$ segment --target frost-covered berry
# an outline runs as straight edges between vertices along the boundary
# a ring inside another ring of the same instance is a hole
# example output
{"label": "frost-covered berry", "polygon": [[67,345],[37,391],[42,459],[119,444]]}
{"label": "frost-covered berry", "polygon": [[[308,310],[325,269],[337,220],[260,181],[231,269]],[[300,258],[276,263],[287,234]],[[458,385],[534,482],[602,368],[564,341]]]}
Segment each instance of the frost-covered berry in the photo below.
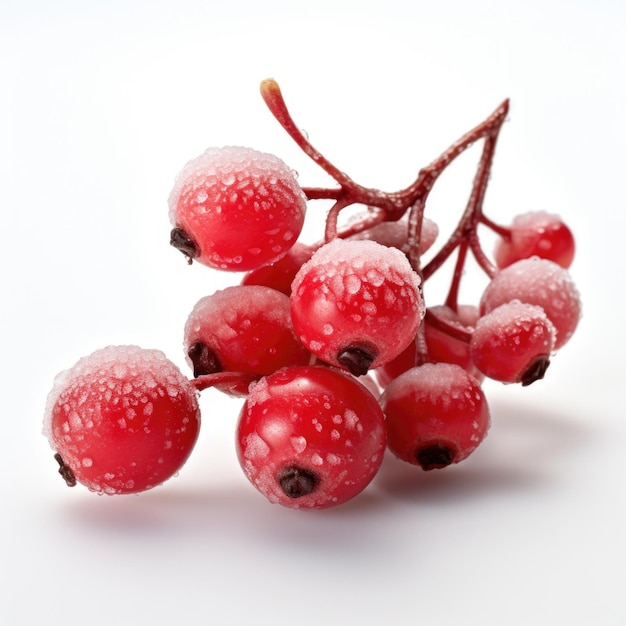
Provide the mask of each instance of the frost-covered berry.
{"label": "frost-covered berry", "polygon": [[371,368],[379,367],[399,354],[415,336],[424,314],[424,305],[419,289],[420,279],[411,267],[405,255],[397,249],[388,247],[373,241],[335,239],[319,249],[297,274],[292,285],[291,311],[295,332],[307,348],[325,362],[348,370],[357,375],[363,375]]}
{"label": "frost-covered berry", "polygon": [[269,374],[285,366],[309,364],[312,355],[298,340],[294,333],[290,313],[290,302],[288,296],[272,288],[258,285],[235,285],[216,292],[199,300],[193,308],[187,320],[184,331],[184,348],[188,362],[192,365],[195,377],[222,371],[250,373],[260,376]]}
{"label": "frost-covered berry", "polygon": [[391,382],[382,395],[380,402],[386,417],[388,446],[392,453],[402,460],[421,467],[425,470],[438,469],[463,460],[473,452],[486,436],[490,423],[490,415],[486,399],[478,381],[458,365],[445,363],[426,363],[409,370]]}
{"label": "frost-covered berry", "polygon": [[252,384],[241,412],[237,430],[237,451],[240,464],[251,483],[271,502],[298,509],[324,509],[346,502],[365,489],[379,469],[385,450],[385,435],[384,416],[377,401],[367,388],[347,373],[323,366],[288,367]]}
{"label": "frost-covered berry", "polygon": [[479,319],[473,332],[469,346],[472,358],[477,368],[486,376],[492,379],[507,383],[520,383],[527,385],[543,377],[548,366],[550,357],[554,347],[556,330],[541,307],[517,301],[513,301],[497,307]]}
{"label": "frost-covered berry", "polygon": [[196,390],[175,365],[160,351],[144,349],[134,346],[109,346],[81,359],[70,369],[57,375],[47,401],[44,424],[44,430],[61,466],[59,471],[70,485],[76,481],[98,493],[123,494],[140,492],[159,485],[177,473],[190,455],[198,436],[200,416]]}
{"label": "frost-covered berry", "polygon": [[169,198],[170,219],[174,227],[171,234],[171,243],[190,259],[217,269],[233,271],[246,271],[277,261],[294,245],[302,229],[306,208],[306,199],[291,170],[276,156],[244,147],[228,146],[221,148],[211,148],[187,163],[178,176]]}
{"label": "frost-covered berry", "polygon": [[503,268],[519,260],[536,256],[552,260],[567,269],[574,259],[575,249],[575,242],[574,237],[570,229],[559,216],[542,211],[523,213],[516,216],[508,230],[508,235],[500,237],[496,245],[494,256],[498,267]]}
{"label": "frost-covered berry", "polygon": [[553,261],[536,257],[519,260],[499,271],[489,283],[483,293],[479,304],[482,316],[503,304],[516,300],[541,307],[556,329],[555,351],[560,349],[572,336],[579,322],[581,315],[581,303],[579,293],[568,271]]}

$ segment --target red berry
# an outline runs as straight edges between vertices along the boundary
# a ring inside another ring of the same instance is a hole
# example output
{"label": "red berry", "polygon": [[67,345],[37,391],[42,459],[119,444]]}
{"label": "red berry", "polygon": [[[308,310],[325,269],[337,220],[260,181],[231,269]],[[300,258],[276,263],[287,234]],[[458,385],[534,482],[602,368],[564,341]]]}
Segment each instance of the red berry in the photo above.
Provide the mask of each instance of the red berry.
{"label": "red berry", "polygon": [[553,350],[556,332],[554,327],[541,307],[514,301],[497,307],[478,320],[470,342],[470,350],[474,362],[481,372],[490,378],[507,383],[520,383],[527,385],[543,377],[549,364],[549,359]]}
{"label": "red berry", "polygon": [[[424,329],[426,345],[428,353],[428,362],[436,363],[438,362],[453,363],[461,366],[480,381],[484,376],[475,366],[470,354],[468,341],[464,341],[449,334],[434,325],[431,316],[427,315],[424,321]],[[383,388],[400,375],[416,365],[417,351],[416,342],[412,341],[401,354],[375,371],[377,381]],[[462,330],[470,332],[473,328],[479,315],[477,307],[466,305],[459,306],[457,312],[445,305],[437,305],[429,308],[429,312]]]}
{"label": "red berry", "polygon": [[380,402],[386,417],[388,447],[398,458],[427,470],[441,468],[461,461],[473,452],[486,435],[490,422],[489,408],[479,382],[458,365],[443,363],[427,363],[409,370],[391,382],[382,395]]}
{"label": "red berry", "polygon": [[44,431],[61,464],[60,471],[70,485],[74,479],[97,493],[118,494],[141,492],[162,483],[179,471],[194,447],[201,422],[196,390],[175,365],[159,351],[142,349],[135,346],[110,346],[81,359],[70,369],[58,375],[47,402]]}
{"label": "red berry", "polygon": [[424,313],[423,301],[419,291],[419,277],[412,269],[405,255],[395,248],[389,248],[373,241],[350,241],[335,239],[318,250],[297,274],[292,286],[291,311],[296,334],[308,349],[325,362],[349,370],[356,375],[360,375],[389,361],[399,354],[415,336]]}
{"label": "red berry", "polygon": [[[393,221],[385,221],[350,237],[349,239],[361,240],[365,239],[375,241],[389,247],[394,247],[399,249],[407,255],[410,249],[410,245],[408,241],[408,219]],[[437,238],[438,234],[438,228],[437,223],[424,216],[420,236],[420,254],[424,254],[433,244]]]}
{"label": "red berry", "polygon": [[378,402],[366,388],[349,375],[337,370],[320,366],[286,368],[252,384],[241,414],[237,430],[237,450],[240,463],[246,475],[255,487],[272,502],[293,508],[321,509],[340,504],[356,496],[369,484],[381,464],[385,448],[384,418]]}
{"label": "red berry", "polygon": [[291,292],[292,283],[297,273],[303,264],[309,260],[314,252],[313,248],[300,242],[296,242],[292,248],[280,259],[274,263],[260,267],[249,272],[245,275],[242,281],[242,285],[261,285],[273,288],[289,296]]}
{"label": "red berry", "polygon": [[268,287],[253,285],[246,286],[240,285],[226,288],[203,298],[196,303],[186,322],[184,334],[184,346],[186,354],[196,376],[222,371],[241,372],[261,375],[267,375],[285,366],[309,364],[312,354],[296,339],[291,322],[289,296]]}
{"label": "red berry", "polygon": [[575,243],[573,235],[568,226],[557,216],[542,211],[522,214],[515,217],[509,229],[511,233],[506,237],[501,237],[498,241],[494,254],[496,263],[500,268],[506,267],[519,260],[536,256],[554,261],[563,267],[568,268],[572,263],[575,252]]}
{"label": "red berry", "polygon": [[518,261],[498,272],[490,282],[483,293],[480,304],[480,311],[483,316],[502,304],[516,300],[541,307],[556,329],[555,351],[560,349],[573,335],[581,316],[581,305],[579,293],[567,270],[550,260],[533,257]]}
{"label": "red berry", "polygon": [[302,229],[306,207],[306,199],[292,172],[278,157],[243,147],[209,148],[196,159],[189,161],[178,176],[169,198],[170,218],[174,227],[170,242],[189,258],[214,268],[235,271],[246,271],[278,260],[293,246]]}

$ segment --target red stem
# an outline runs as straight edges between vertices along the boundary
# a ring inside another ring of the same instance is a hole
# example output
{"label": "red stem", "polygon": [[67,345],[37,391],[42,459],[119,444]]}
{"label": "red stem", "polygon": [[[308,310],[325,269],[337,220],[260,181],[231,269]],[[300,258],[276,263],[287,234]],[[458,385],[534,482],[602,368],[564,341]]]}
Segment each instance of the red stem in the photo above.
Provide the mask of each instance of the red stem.
{"label": "red stem", "polygon": [[340,185],[340,189],[306,188],[305,193],[309,199],[332,199],[342,202],[344,206],[357,203],[380,208],[386,211],[386,220],[397,220],[422,197],[426,197],[437,179],[450,163],[476,141],[487,136],[497,134],[508,112],[508,100],[504,101],[487,119],[463,136],[453,144],[438,158],[420,172],[416,180],[407,188],[398,192],[390,193],[359,185],[322,155],[310,142],[295,123],[287,107],[278,84],[274,79],[267,79],[261,82],[261,94],[270,111],[299,147]]}
{"label": "red stem", "polygon": [[458,306],[458,297],[460,284],[467,255],[468,245],[467,241],[462,241],[459,246],[457,259],[453,276],[447,297],[444,304],[451,309],[457,312]]}
{"label": "red stem", "polygon": [[218,372],[199,376],[190,380],[190,382],[199,392],[218,385],[232,385],[247,386],[251,383],[259,379],[259,375],[239,372]]}
{"label": "red stem", "polygon": [[[460,244],[459,255],[446,303],[456,310],[460,282],[468,249],[472,252],[479,265],[491,278],[498,269],[481,247],[477,232],[478,224],[482,223],[503,234],[502,229],[483,215],[483,203],[490,175],[496,143],[509,108],[509,99],[503,101],[491,115],[455,142],[429,165],[420,171],[415,181],[408,187],[398,192],[390,193],[361,186],[336,167],[316,149],[312,145],[295,123],[287,108],[278,84],[272,78],[261,82],[261,94],[270,111],[299,147],[339,184],[339,189],[305,188],[307,199],[331,199],[336,201],[327,216],[324,241],[328,242],[338,236],[338,215],[342,209],[352,204],[358,203],[383,210],[382,217],[371,222],[399,220],[410,208],[408,240],[409,244],[409,259],[413,268],[425,282],[446,260]],[[420,236],[426,200],[434,184],[449,164],[479,139],[484,139],[483,149],[466,208],[455,230],[438,252],[424,268],[420,268]],[[356,233],[369,227],[364,220]]]}
{"label": "red stem", "polygon": [[450,322],[438,316],[429,309],[426,310],[425,322],[454,338],[467,343],[471,340],[472,335],[472,331],[466,328],[452,322]]}
{"label": "red stem", "polygon": [[511,235],[511,229],[507,227],[498,224],[489,219],[486,215],[482,214],[480,218],[480,222],[497,234],[506,239],[510,239]]}
{"label": "red stem", "polygon": [[489,180],[496,142],[501,126],[492,129],[490,135],[486,137],[484,141],[483,150],[466,209],[455,230],[433,259],[427,265],[423,270],[424,280],[428,279],[449,257],[462,240],[468,241],[471,250],[480,266],[489,276],[493,276],[496,270],[495,266],[486,256],[480,245],[477,235],[476,230],[483,213],[483,203],[486,190]]}

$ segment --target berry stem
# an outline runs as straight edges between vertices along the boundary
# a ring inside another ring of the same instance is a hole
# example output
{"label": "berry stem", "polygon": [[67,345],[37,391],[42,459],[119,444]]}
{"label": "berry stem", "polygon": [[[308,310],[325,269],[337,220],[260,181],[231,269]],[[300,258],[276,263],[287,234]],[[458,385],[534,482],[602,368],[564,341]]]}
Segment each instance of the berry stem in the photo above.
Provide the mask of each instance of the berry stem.
{"label": "berry stem", "polygon": [[504,226],[497,224],[490,219],[485,215],[483,213],[480,217],[480,222],[486,226],[494,232],[499,235],[505,239],[509,240],[511,237],[511,229]]}
{"label": "berry stem", "polygon": [[487,257],[481,247],[477,234],[477,227],[480,222],[483,211],[483,202],[490,175],[496,143],[501,125],[490,130],[491,134],[485,137],[483,149],[471,193],[465,211],[453,233],[435,256],[423,269],[424,280],[428,279],[449,257],[462,240],[466,240],[480,267],[491,277],[495,275],[496,267]]}
{"label": "berry stem", "polygon": [[76,486],[77,481],[75,476],[71,468],[67,465],[62,457],[58,452],[53,455],[59,466],[58,472],[65,481],[68,487],[72,487]]}
{"label": "berry stem", "polygon": [[509,109],[509,100],[505,99],[499,106],[488,118],[461,137],[428,166],[421,170],[417,178],[413,184],[404,190],[391,195],[415,198],[429,192],[437,179],[450,164],[455,159],[478,140],[489,137],[497,137]]}
{"label": "berry stem", "polygon": [[407,239],[408,247],[408,258],[412,268],[421,277],[421,234],[426,198],[426,194],[417,199],[415,203],[410,208],[408,224],[408,235]]}
{"label": "berry stem", "polygon": [[469,245],[467,241],[461,241],[458,248],[458,255],[450,287],[444,305],[456,312],[458,308],[458,297],[460,284],[467,255],[468,245]]}
{"label": "berry stem", "polygon": [[331,199],[342,203],[341,208],[353,204],[361,204],[378,207],[386,211],[385,220],[392,221],[400,219],[408,209],[421,199],[423,202],[437,179],[450,163],[474,143],[483,138],[496,137],[508,112],[508,100],[506,100],[485,120],[460,138],[428,166],[420,171],[415,181],[408,187],[403,190],[391,193],[359,185],[322,155],[310,142],[295,123],[287,107],[278,83],[273,79],[265,79],[260,86],[261,94],[271,113],[299,147],[340,185],[340,189],[305,188],[305,193],[308,199]]}
{"label": "berry stem", "polygon": [[470,342],[472,335],[471,331],[457,324],[448,321],[435,314],[432,310],[428,309],[426,311],[425,319],[430,325],[447,334],[452,338],[457,339],[466,343]]}
{"label": "berry stem", "polygon": [[288,110],[278,83],[273,79],[266,79],[261,82],[260,90],[262,97],[271,112],[277,120],[301,149],[325,171],[341,185],[342,189],[352,188],[355,184],[347,175],[336,167],[317,150],[312,145],[295,123],[291,115]]}
{"label": "berry stem", "polygon": [[199,376],[189,381],[196,390],[201,391],[217,385],[247,385],[259,379],[259,375],[241,372],[218,372]]}
{"label": "berry stem", "polygon": [[338,233],[338,226],[337,226],[339,214],[341,210],[350,204],[347,198],[339,198],[330,209],[326,217],[324,241],[327,243],[336,238]]}

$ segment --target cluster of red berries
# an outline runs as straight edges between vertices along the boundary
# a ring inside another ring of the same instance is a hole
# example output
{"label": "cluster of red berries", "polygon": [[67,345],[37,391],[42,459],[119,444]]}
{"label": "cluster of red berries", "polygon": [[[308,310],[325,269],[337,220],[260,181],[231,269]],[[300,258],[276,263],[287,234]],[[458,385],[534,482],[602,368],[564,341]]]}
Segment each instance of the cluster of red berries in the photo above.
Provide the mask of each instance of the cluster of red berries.
{"label": "cluster of red berries", "polygon": [[[275,81],[265,80],[260,91],[271,112],[302,150],[338,183],[334,188],[302,188],[291,169],[275,156],[240,147],[211,148],[182,168],[170,196],[171,243],[188,258],[215,269],[244,273],[242,282],[202,298],[190,313],[184,331],[185,356],[194,375],[188,378],[160,352],[127,345],[102,348],[58,376],[47,402],[45,430],[67,484],[79,482],[98,493],[136,493],[160,484],[176,473],[191,454],[200,429],[199,393],[210,387],[244,399],[236,434],[237,455],[247,478],[271,501],[295,508],[325,508],[345,502],[361,492],[375,476],[387,449],[399,458],[429,471],[463,461],[483,441],[491,421],[482,383],[484,378],[527,385],[543,377],[550,359],[572,336],[580,317],[580,298],[567,270],[575,254],[572,233],[559,217],[541,211],[518,216],[506,227],[487,218],[482,206],[497,140],[508,109],[507,102],[422,170],[411,186],[392,194],[358,185],[319,153],[294,123]],[[479,139],[483,149],[469,198],[455,230],[426,264],[422,255],[436,243],[438,226],[424,214],[430,190],[449,163]],[[459,304],[459,288],[469,254],[490,279],[477,304]],[[309,201],[330,200],[323,239],[313,245],[299,240]],[[456,259],[447,297],[442,304],[426,306],[427,280],[454,254]],[[487,255],[479,240],[478,228],[488,228],[499,237],[494,255]],[[339,226],[339,213],[350,205],[363,205],[364,212]]]}

